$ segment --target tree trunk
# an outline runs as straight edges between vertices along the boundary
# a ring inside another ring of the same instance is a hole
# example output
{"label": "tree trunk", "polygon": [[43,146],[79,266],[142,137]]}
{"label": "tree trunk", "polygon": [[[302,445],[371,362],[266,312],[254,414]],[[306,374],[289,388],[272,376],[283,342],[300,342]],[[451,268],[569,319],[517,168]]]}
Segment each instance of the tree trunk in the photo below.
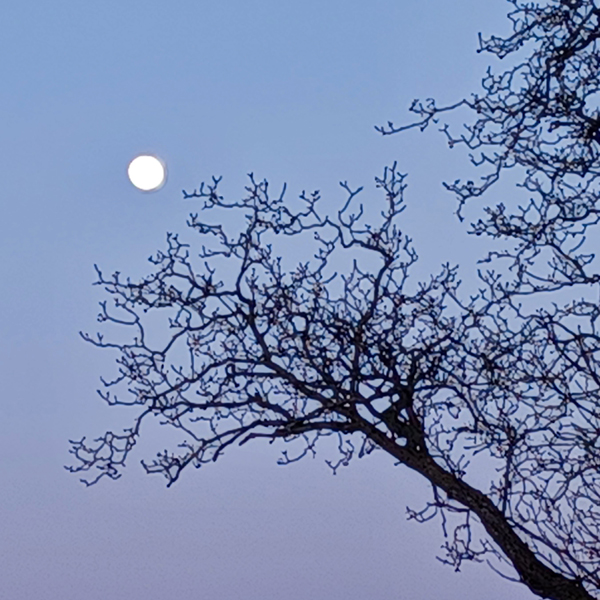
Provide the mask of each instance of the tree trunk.
{"label": "tree trunk", "polygon": [[438,465],[426,451],[416,452],[404,447],[399,446],[378,430],[368,432],[369,436],[385,450],[410,468],[418,472],[434,485],[442,490],[450,497],[475,513],[487,532],[511,562],[525,585],[536,595],[553,600],[596,600],[585,590],[580,582],[566,577],[543,564],[525,542],[520,539],[502,513],[487,496]]}

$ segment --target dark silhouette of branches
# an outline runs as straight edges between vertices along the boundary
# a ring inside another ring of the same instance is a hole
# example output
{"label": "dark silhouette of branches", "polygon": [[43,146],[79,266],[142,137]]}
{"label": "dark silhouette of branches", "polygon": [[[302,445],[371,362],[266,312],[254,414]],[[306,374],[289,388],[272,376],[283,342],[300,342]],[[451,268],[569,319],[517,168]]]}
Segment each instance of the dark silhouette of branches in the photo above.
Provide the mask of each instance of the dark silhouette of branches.
{"label": "dark silhouette of branches", "polygon": [[[101,303],[100,322],[131,332],[125,343],[83,334],[89,343],[118,352],[118,374],[101,394],[108,403],[140,406],[137,418],[120,434],[109,432],[92,442],[72,441],[72,452],[80,463],[70,471],[92,473],[88,486],[105,476],[117,479],[139,436],[142,421],[151,415],[181,431],[183,441],[175,452],[165,451],[143,466],[148,473],[161,473],[172,486],[186,466],[214,462],[229,447],[260,438],[290,444],[279,462],[287,465],[315,452],[323,437],[337,441],[338,458],[327,461],[334,473],[355,458],[381,450],[429,480],[433,497],[422,510],[408,512],[418,522],[440,516],[446,541],[444,561],[459,569],[464,560],[486,561],[498,572],[525,584],[537,596],[559,600],[600,599],[600,402],[598,269],[587,235],[598,222],[600,118],[598,107],[600,10],[591,0],[552,0],[536,4],[510,0],[513,32],[508,38],[480,38],[480,50],[514,62],[498,75],[490,68],[483,80],[483,93],[442,108],[432,100],[413,102],[414,124],[378,128],[384,135],[438,124],[451,147],[467,147],[474,167],[483,170],[479,180],[444,184],[458,199],[461,220],[467,203],[484,195],[511,168],[523,176],[517,186],[529,199],[482,206],[482,216],[471,224],[470,234],[490,237],[490,253],[481,259],[481,290],[466,298],[459,288],[458,268],[447,264],[425,281],[409,275],[418,255],[398,225],[404,203],[405,176],[392,164],[376,182],[382,211],[375,222],[363,213],[362,190],[341,184],[348,198],[335,214],[324,212],[318,192],[301,195],[298,208],[251,175],[245,198],[228,202],[219,194],[219,178],[184,196],[203,201],[202,216],[192,215],[187,225],[203,238],[200,254],[193,254],[177,235],[169,234],[167,249],[151,258],[153,273],[137,282],[98,272],[98,281],[115,303]],[[473,120],[459,136],[441,119],[466,109]],[[309,260],[296,262],[276,249],[282,240],[313,253]],[[485,466],[487,481],[475,487],[468,466],[475,461]],[[148,316],[164,315],[163,339],[155,342]],[[233,222],[232,215],[243,216],[244,223],[236,232],[217,222]]]}

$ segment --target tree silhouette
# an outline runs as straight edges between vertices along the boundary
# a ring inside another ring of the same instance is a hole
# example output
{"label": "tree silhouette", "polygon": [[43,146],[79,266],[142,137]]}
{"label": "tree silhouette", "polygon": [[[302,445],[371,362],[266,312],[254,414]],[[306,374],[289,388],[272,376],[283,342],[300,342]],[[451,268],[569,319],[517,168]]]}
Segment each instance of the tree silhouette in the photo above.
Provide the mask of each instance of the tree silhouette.
{"label": "tree silhouette", "polygon": [[[260,438],[291,444],[279,462],[286,465],[314,452],[320,439],[334,436],[339,455],[328,463],[334,472],[353,458],[382,450],[429,481],[433,495],[423,510],[408,512],[418,522],[441,517],[447,561],[458,570],[464,560],[486,561],[505,577],[524,583],[537,596],[559,600],[600,599],[600,383],[597,285],[600,281],[587,231],[599,222],[600,112],[596,106],[600,87],[600,10],[592,0],[550,0],[536,4],[510,0],[513,34],[480,40],[480,50],[513,63],[498,75],[488,69],[481,94],[441,108],[432,99],[412,103],[415,123],[377,128],[386,135],[416,127],[424,129],[465,108],[471,120],[459,136],[444,122],[440,127],[451,147],[468,147],[473,165],[482,171],[477,182],[458,180],[445,186],[458,197],[460,220],[468,202],[485,194],[509,168],[521,178],[507,202],[484,206],[468,233],[490,237],[490,252],[480,260],[480,291],[466,298],[459,288],[456,266],[445,265],[426,281],[413,283],[408,274],[418,258],[409,238],[397,226],[404,204],[405,176],[392,164],[376,181],[383,208],[375,224],[365,216],[357,190],[342,182],[348,200],[332,215],[322,210],[318,192],[301,195],[297,208],[251,175],[245,199],[227,202],[218,192],[219,178],[184,196],[203,200],[202,217],[192,214],[187,224],[203,238],[202,249],[194,256],[177,236],[169,233],[167,249],[151,258],[153,273],[137,282],[98,272],[98,283],[114,298],[114,309],[103,302],[99,320],[131,331],[126,343],[82,334],[93,345],[118,351],[118,375],[101,394],[108,403],[140,406],[132,426],[119,434],[110,432],[92,442],[72,441],[72,452],[80,462],[71,472],[94,471],[88,486],[107,476],[116,480],[139,436],[141,421],[151,414],[183,432],[183,441],[176,452],[165,451],[143,466],[148,473],[162,473],[172,486],[186,466],[216,461],[226,448]],[[290,258],[273,247],[290,239],[298,249],[315,247],[312,259],[287,267]],[[477,456],[486,465],[487,483],[476,488],[470,481],[468,463]],[[207,221],[212,214],[243,217],[237,233]],[[150,318],[164,317],[159,342]],[[110,391],[114,386],[127,392],[126,400]]]}

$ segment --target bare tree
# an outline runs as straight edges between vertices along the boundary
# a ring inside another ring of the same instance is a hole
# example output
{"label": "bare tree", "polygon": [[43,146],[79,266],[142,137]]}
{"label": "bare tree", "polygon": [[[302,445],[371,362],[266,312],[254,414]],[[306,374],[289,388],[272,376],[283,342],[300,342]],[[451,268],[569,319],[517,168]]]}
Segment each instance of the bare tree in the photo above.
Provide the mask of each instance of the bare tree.
{"label": "bare tree", "polygon": [[[485,207],[469,233],[490,238],[491,251],[481,261],[479,293],[465,298],[457,279],[457,267],[444,265],[438,274],[415,284],[408,274],[418,258],[409,239],[397,226],[404,204],[405,177],[393,164],[376,181],[384,208],[374,224],[364,216],[358,190],[342,182],[348,200],[334,215],[322,211],[319,194],[301,194],[298,209],[251,176],[245,199],[227,202],[218,192],[219,178],[185,196],[204,200],[202,218],[193,214],[187,224],[201,236],[204,244],[196,257],[176,235],[168,234],[168,248],[151,258],[153,273],[138,282],[98,273],[98,283],[114,298],[114,309],[103,302],[99,319],[132,332],[125,343],[82,334],[91,344],[118,351],[118,375],[101,394],[109,404],[139,405],[138,417],[121,433],[110,432],[90,443],[75,440],[71,451],[80,462],[71,472],[94,472],[88,486],[105,476],[117,478],[139,436],[141,421],[151,414],[182,432],[178,451],[159,453],[151,463],[142,463],[147,473],[162,473],[172,485],[186,466],[215,462],[227,447],[262,438],[292,445],[279,461],[284,465],[316,452],[317,442],[333,436],[339,455],[328,463],[334,472],[353,458],[381,450],[431,483],[432,498],[422,510],[408,512],[418,522],[440,516],[445,538],[446,561],[458,570],[464,560],[485,561],[506,577],[522,582],[537,596],[559,600],[600,599],[600,383],[597,285],[600,277],[586,234],[599,221],[600,113],[597,107],[600,77],[600,10],[592,0],[549,0],[538,4],[510,0],[513,35],[480,40],[480,49],[513,63],[497,76],[489,69],[483,81],[483,93],[441,108],[432,99],[411,105],[418,121],[407,126],[378,128],[385,134],[431,125],[466,108],[472,120],[462,135],[454,135],[447,123],[440,127],[450,146],[468,146],[473,164],[484,171],[478,180],[445,184],[459,199],[459,219],[471,199],[481,196],[510,168],[521,177],[513,198],[528,198]],[[288,238],[300,247],[316,246],[313,258],[289,268],[273,246]],[[237,233],[207,221],[210,215],[224,213],[245,218]],[[487,468],[487,485],[470,484],[469,464],[477,456]],[[147,315],[164,315],[163,340],[155,341]],[[351,265],[339,274],[334,269],[346,257]],[[127,400],[112,393],[111,387],[127,392]]]}

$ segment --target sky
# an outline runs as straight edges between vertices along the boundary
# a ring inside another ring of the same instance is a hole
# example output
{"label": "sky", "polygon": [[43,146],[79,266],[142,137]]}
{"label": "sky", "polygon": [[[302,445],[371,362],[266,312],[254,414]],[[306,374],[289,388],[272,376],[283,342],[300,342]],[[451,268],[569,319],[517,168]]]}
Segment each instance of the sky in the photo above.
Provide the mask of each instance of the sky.
{"label": "sky", "polygon": [[[365,186],[365,200],[375,197],[373,179],[395,160],[408,176],[407,211],[401,216],[421,258],[417,271],[425,277],[447,260],[468,269],[482,242],[470,239],[454,217],[455,203],[440,183],[465,174],[466,156],[448,149],[441,134],[412,132],[383,138],[373,126],[410,120],[407,109],[413,98],[435,97],[445,104],[476,90],[490,58],[476,54],[478,33],[508,33],[507,2],[500,0],[369,0],[232,0],[206,1],[106,0],[95,2],[22,0],[3,5],[0,44],[0,169],[2,173],[0,359],[2,394],[0,405],[0,596],[9,600],[144,600],[216,598],[235,599],[422,600],[526,600],[533,597],[524,587],[502,579],[485,565],[466,565],[459,574],[436,560],[443,540],[439,521],[419,524],[406,520],[406,506],[421,508],[430,495],[424,482],[380,453],[355,462],[334,476],[321,458],[278,467],[279,450],[264,443],[234,448],[218,463],[188,472],[169,490],[160,476],[147,476],[138,462],[169,446],[172,437],[159,427],[147,429],[122,478],[87,488],[63,468],[72,463],[68,441],[129,426],[131,412],[106,406],[96,393],[100,376],[114,373],[114,356],[83,343],[78,331],[97,332],[98,302],[106,298],[95,282],[94,264],[135,277],[151,272],[147,257],[165,246],[166,231],[180,232],[191,244],[197,239],[185,227],[186,217],[201,205],[182,196],[213,176],[223,176],[222,189],[227,198],[241,197],[250,171],[277,190],[286,181],[289,198],[318,189],[332,208],[345,199],[339,181]],[[128,162],[140,153],[157,153],[168,165],[169,178],[163,189],[147,195],[134,188],[125,176]]]}

